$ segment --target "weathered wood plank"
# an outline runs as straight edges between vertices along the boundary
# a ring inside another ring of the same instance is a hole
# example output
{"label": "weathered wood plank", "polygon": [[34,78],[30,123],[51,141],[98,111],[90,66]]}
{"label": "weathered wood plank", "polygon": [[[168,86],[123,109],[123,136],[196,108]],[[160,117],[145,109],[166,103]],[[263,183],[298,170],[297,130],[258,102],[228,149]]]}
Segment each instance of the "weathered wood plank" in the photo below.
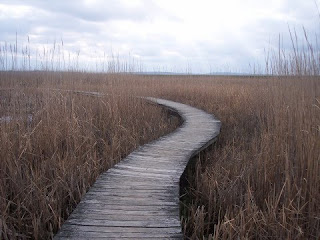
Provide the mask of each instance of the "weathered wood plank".
{"label": "weathered wood plank", "polygon": [[173,199],[172,198],[172,193],[171,195],[169,191],[168,193],[156,194],[136,194],[132,193],[116,194],[112,193],[112,196],[111,194],[101,193],[89,193],[82,199],[85,200],[94,200],[94,199],[103,201],[107,196],[110,201],[114,200],[116,201],[120,198],[125,201],[129,201],[134,202],[134,200],[139,201],[145,201],[145,199],[157,201],[165,201],[172,202],[176,203],[179,199],[178,196]]}
{"label": "weathered wood plank", "polygon": [[[105,228],[102,230],[98,227],[85,227],[73,226],[74,233],[70,234],[70,232],[60,232],[61,237],[68,239],[117,239],[121,238],[128,239],[181,239],[182,235],[179,228],[147,228],[119,227],[115,227]],[[170,235],[170,237],[167,236]]]}
{"label": "weathered wood plank", "polygon": [[[139,216],[137,213],[131,214],[127,214],[124,212],[119,211],[115,214],[109,214],[111,213],[103,214],[101,212],[97,212],[89,211],[86,213],[82,212],[74,213],[70,217],[69,219],[76,219],[83,218],[84,215],[87,218],[85,219],[102,220],[117,221],[121,221],[125,222],[127,221],[132,222],[137,221],[141,222],[142,221],[151,221],[155,222],[156,221],[165,221],[168,219],[168,215],[164,214],[160,216],[155,212],[147,214],[146,212],[141,212]],[[175,215],[169,215],[169,217],[173,216]]]}
{"label": "weathered wood plank", "polygon": [[125,199],[117,199],[119,200],[113,199],[109,199],[108,197],[108,201],[104,201],[104,200],[100,198],[101,199],[84,199],[82,200],[82,204],[88,204],[86,205],[93,204],[98,204],[101,206],[107,205],[111,205],[138,206],[167,206],[176,206],[176,205],[178,201],[171,201],[169,202],[165,200],[163,201],[159,200],[157,201],[155,200],[149,201],[149,199],[140,200],[136,200],[133,198],[127,200]]}
{"label": "weathered wood plank", "polygon": [[160,221],[156,220],[157,221],[122,221],[109,220],[101,219],[90,219],[86,218],[85,214],[82,219],[76,218],[77,219],[73,218],[68,219],[69,223],[70,224],[74,225],[87,226],[98,226],[102,227],[106,226],[113,227],[132,227],[157,228],[176,227],[180,228],[180,221],[178,220],[172,219],[168,219]]}
{"label": "weathered wood plank", "polygon": [[156,216],[168,215],[172,216],[170,215],[177,216],[175,215],[179,213],[179,207],[169,207],[171,208],[165,207],[166,208],[162,207],[157,206],[157,207],[150,206],[144,207],[146,206],[132,206],[134,207],[126,206],[103,206],[106,208],[98,208],[102,206],[98,205],[92,205],[90,206],[83,206],[80,210],[80,206],[77,210],[76,208],[73,213],[79,213],[83,214],[85,213],[92,212],[99,213],[107,215],[114,214],[125,214],[123,213],[134,215],[148,215],[152,214]]}
{"label": "weathered wood plank", "polygon": [[75,215],[81,215],[90,214],[99,216],[103,217],[105,216],[110,218],[126,218],[135,219],[134,217],[138,217],[136,219],[138,219],[143,216],[148,217],[153,217],[151,218],[157,217],[161,218],[161,216],[176,216],[177,213],[179,213],[179,209],[177,207],[175,210],[171,211],[162,211],[162,212],[155,210],[131,210],[111,209],[99,209],[101,210],[94,209],[90,209],[86,208],[88,209],[75,210],[71,216],[69,217],[71,218]]}
{"label": "weathered wood plank", "polygon": [[123,205],[98,204],[94,203],[88,204],[83,203],[79,203],[79,207],[87,210],[91,210],[98,209],[101,211],[117,210],[130,211],[149,211],[168,212],[179,212],[179,206],[165,206],[145,205],[129,205],[131,206]]}
{"label": "weathered wood plank", "polygon": [[107,227],[87,226],[71,225],[70,228],[75,231],[74,232],[61,230],[59,233],[63,233],[64,235],[68,235],[70,236],[74,234],[79,233],[83,234],[87,232],[90,233],[113,233],[130,234],[134,233],[155,234],[177,234],[181,233],[181,231],[180,227],[157,228],[153,228],[151,227],[147,228],[143,227],[138,228],[136,227]]}
{"label": "weathered wood plank", "polygon": [[[178,113],[184,121],[181,127],[172,133],[148,144],[140,147],[117,165],[99,176],[97,180],[59,231],[54,239],[177,239],[183,239],[179,215],[179,180],[190,158],[213,142],[219,133],[220,129],[220,122],[211,115],[203,111],[183,104],[161,99],[151,98],[145,98],[148,100],[164,106]],[[93,96],[102,96],[98,93],[78,92]]]}

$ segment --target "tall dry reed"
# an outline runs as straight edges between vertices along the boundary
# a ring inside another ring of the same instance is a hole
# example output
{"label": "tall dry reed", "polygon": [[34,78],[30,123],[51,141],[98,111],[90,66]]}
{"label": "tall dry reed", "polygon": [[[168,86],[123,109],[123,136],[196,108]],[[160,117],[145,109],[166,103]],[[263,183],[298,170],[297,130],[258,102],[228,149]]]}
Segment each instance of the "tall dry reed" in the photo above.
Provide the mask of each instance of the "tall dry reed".
{"label": "tall dry reed", "polygon": [[43,72],[34,73],[16,72],[1,72],[0,77],[0,198],[0,221],[1,239],[50,239],[70,213],[99,174],[115,164],[137,147],[173,130],[179,122],[176,118],[168,117],[168,113],[159,107],[147,104],[142,100],[125,95],[120,96],[112,95],[99,98],[74,94],[70,92],[47,90],[53,87],[63,87],[82,89],[86,88],[82,81],[86,81],[87,86],[94,83],[97,76],[77,73],[70,74]]}
{"label": "tall dry reed", "polygon": [[200,156],[195,167],[190,166],[188,177],[189,183],[182,198],[184,227],[187,238],[193,239],[214,238],[223,239],[246,238],[315,239],[319,238],[320,217],[320,167],[319,163],[320,149],[320,78],[315,76],[246,77],[180,76],[122,76],[117,84],[113,88],[115,92],[129,85],[131,94],[157,96],[183,102],[205,110],[216,115],[223,123],[220,137],[214,147]]}
{"label": "tall dry reed", "polygon": [[[288,52],[281,50],[281,41],[279,41],[279,51],[271,52],[266,61],[267,72],[278,76],[252,77],[176,76],[157,76],[114,74],[90,74],[75,72],[71,69],[69,73],[48,70],[60,70],[44,66],[45,72],[0,72],[0,118],[0,156],[2,160],[0,167],[0,189],[1,229],[3,238],[50,238],[98,174],[119,160],[138,145],[155,138],[177,126],[177,121],[171,122],[160,109],[145,104],[140,100],[130,97],[140,95],[157,96],[182,102],[198,107],[216,115],[223,123],[221,134],[213,148],[197,157],[196,166],[190,166],[186,175],[188,181],[182,198],[184,227],[186,238],[195,239],[213,238],[218,239],[320,239],[320,105],[319,46],[312,44],[304,29],[304,47],[300,48],[299,39],[295,31],[289,30],[293,49]],[[3,46],[0,55],[0,64],[7,71],[9,67],[16,71],[18,54],[17,43],[11,47]],[[54,88],[99,91],[111,94],[103,98],[95,98],[48,90]],[[26,58],[24,65],[28,65],[28,50],[21,54]],[[42,63],[50,65],[46,59],[45,55]]]}

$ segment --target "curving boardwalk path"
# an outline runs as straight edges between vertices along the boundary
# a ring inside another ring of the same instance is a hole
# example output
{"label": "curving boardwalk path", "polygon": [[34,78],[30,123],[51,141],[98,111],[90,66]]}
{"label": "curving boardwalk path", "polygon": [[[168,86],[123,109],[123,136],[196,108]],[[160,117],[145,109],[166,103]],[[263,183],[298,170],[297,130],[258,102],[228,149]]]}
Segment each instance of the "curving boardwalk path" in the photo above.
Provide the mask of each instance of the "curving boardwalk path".
{"label": "curving boardwalk path", "polygon": [[[214,142],[220,130],[220,122],[211,115],[203,111],[184,104],[166,100],[153,98],[145,98],[151,101],[164,106],[176,112],[184,119],[184,124],[172,133],[148,144],[142,146],[112,168],[99,176],[97,180],[84,197],[57,234],[54,239],[165,239],[183,239],[179,214],[179,180],[190,158],[209,145]],[[98,95],[96,92],[88,95]]]}

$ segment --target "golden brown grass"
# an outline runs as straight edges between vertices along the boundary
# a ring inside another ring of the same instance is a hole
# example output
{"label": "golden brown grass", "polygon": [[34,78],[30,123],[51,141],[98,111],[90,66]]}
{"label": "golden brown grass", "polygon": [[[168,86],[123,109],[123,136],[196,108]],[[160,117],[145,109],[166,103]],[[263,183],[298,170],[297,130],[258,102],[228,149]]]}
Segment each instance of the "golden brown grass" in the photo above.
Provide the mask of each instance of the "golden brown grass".
{"label": "golden brown grass", "polygon": [[[292,50],[283,50],[279,41],[279,52],[268,54],[266,61],[266,71],[279,77],[152,76],[121,74],[91,74],[75,72],[51,72],[47,70],[56,70],[55,63],[44,55],[41,61],[44,72],[0,72],[0,223],[1,239],[36,239],[51,238],[55,232],[99,174],[117,162],[137,146],[171,131],[180,123],[170,117],[161,108],[147,104],[134,96],[155,96],[186,103],[214,114],[222,121],[221,134],[217,143],[195,159],[196,164],[188,166],[185,176],[188,184],[182,186],[182,219],[186,239],[320,239],[320,107],[319,46],[311,43],[304,28],[304,48],[298,48],[301,43],[295,31],[290,31]],[[7,67],[8,57],[17,58],[17,43],[10,54],[2,45],[0,57],[0,68],[17,70],[19,65],[15,59]],[[68,92],[49,90],[53,88],[96,91],[109,94],[101,98],[79,95]],[[22,68],[32,70],[29,53],[24,53]],[[115,62],[110,65],[116,68]]]}
{"label": "golden brown grass", "polygon": [[82,74],[38,73],[19,73],[1,72],[0,77],[0,172],[0,209],[1,213],[0,222],[0,239],[49,239],[69,214],[89,187],[94,181],[98,174],[107,169],[124,157],[138,146],[173,130],[178,125],[178,119],[167,116],[167,112],[158,107],[147,104],[143,101],[126,95],[118,96],[112,95],[99,98],[58,91],[46,90],[52,86],[85,89],[84,78],[87,84],[95,81],[95,75]]}
{"label": "golden brown grass", "polygon": [[[14,116],[10,123],[1,123],[1,177],[1,216],[3,236],[10,238],[16,234],[38,238],[49,238],[99,173],[118,161],[135,147],[160,135],[177,126],[177,121],[170,125],[166,115],[158,108],[144,104],[141,100],[129,97],[133,95],[157,96],[187,103],[215,114],[223,123],[221,134],[217,143],[197,159],[195,167],[190,167],[188,177],[189,182],[183,202],[187,204],[183,217],[185,232],[189,239],[216,238],[221,239],[246,238],[319,239],[320,219],[320,101],[320,77],[261,77],[249,78],[241,77],[151,76],[66,73],[11,73],[10,80],[6,72],[2,77],[1,88],[15,88],[1,95],[1,114]],[[115,94],[98,98],[44,90],[49,87],[91,90]],[[33,114],[33,120],[29,124],[25,114]]]}
{"label": "golden brown grass", "polygon": [[204,109],[217,115],[223,124],[221,135],[218,142],[212,150],[205,153],[199,160],[195,169],[190,168],[188,195],[183,200],[189,203],[185,221],[186,234],[192,239],[200,239],[204,236],[217,239],[267,239],[318,239],[320,227],[320,193],[320,99],[319,78],[303,78],[245,79],[225,79],[223,83],[219,80],[206,81],[201,87],[188,86],[186,91],[189,97],[181,96],[175,98]]}
{"label": "golden brown grass", "polygon": [[213,113],[222,121],[223,125],[219,140],[212,150],[201,156],[196,167],[188,175],[190,184],[187,189],[187,195],[182,200],[188,203],[184,220],[185,233],[189,239],[215,238],[222,239],[244,238],[249,239],[265,238],[296,239],[318,239],[320,227],[320,84],[320,78],[308,76],[294,77],[221,77],[169,76],[165,77],[153,76],[121,76],[121,80],[114,87],[114,91],[130,86],[130,90],[137,95],[153,95],[187,103]]}
{"label": "golden brown grass", "polygon": [[[131,95],[157,96],[187,103],[215,114],[223,123],[221,134],[217,143],[197,159],[195,167],[189,167],[188,184],[183,201],[185,205],[183,219],[186,236],[191,239],[214,238],[223,239],[244,238],[319,239],[320,219],[320,101],[320,77],[256,77],[152,76],[64,73],[3,73],[0,84],[2,89],[14,88],[9,91],[1,91],[1,115],[14,116],[10,123],[1,122],[1,151],[1,217],[3,236],[9,238],[14,236],[40,238],[49,238],[68,214],[99,173],[118,161],[138,145],[155,138],[176,127],[159,108],[145,104]],[[112,94],[102,98],[98,98],[45,90],[53,87],[99,91]],[[31,114],[34,118],[28,123],[26,114]]]}

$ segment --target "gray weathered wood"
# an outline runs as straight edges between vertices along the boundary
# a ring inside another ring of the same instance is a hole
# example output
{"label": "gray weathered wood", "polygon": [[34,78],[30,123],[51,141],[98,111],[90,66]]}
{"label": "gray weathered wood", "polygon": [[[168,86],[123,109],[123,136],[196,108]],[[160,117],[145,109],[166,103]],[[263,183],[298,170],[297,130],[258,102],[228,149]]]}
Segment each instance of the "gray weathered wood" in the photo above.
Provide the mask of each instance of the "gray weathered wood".
{"label": "gray weathered wood", "polygon": [[[170,134],[139,148],[115,166],[99,176],[94,184],[56,235],[54,239],[172,239],[183,239],[179,214],[179,180],[190,158],[206,147],[214,142],[220,130],[220,122],[211,115],[187,105],[162,99],[145,98],[150,101],[162,105],[179,114],[185,122],[177,130]],[[93,96],[102,96],[98,93],[77,92]]]}

